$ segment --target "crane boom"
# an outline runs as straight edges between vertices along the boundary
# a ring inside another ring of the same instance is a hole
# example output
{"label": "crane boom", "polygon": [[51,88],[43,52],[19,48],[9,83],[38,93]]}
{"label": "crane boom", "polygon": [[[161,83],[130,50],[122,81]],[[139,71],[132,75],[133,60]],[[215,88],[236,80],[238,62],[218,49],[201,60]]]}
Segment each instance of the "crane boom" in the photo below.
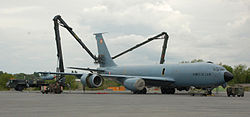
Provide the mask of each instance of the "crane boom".
{"label": "crane boom", "polygon": [[[86,49],[86,51],[96,62],[98,59],[87,47],[81,40],[74,32],[72,28],[68,26],[66,22],[62,19],[60,15],[56,15],[58,16],[55,16],[53,20],[54,20],[54,24],[57,24],[57,26],[59,22],[61,26],[67,29],[70,33],[77,41],[82,47],[85,51]],[[56,32],[58,31],[58,33],[55,34],[58,35],[59,39],[60,38],[59,34],[59,27],[56,27],[58,28],[54,30],[58,30]]]}
{"label": "crane boom", "polygon": [[[74,32],[72,28],[69,26],[67,24],[61,17],[60,15],[56,15],[53,20],[54,22],[54,26],[57,48],[57,54],[59,62],[59,70],[60,72],[64,72],[63,58],[62,53],[61,45],[61,41],[59,29],[59,25],[67,29],[70,33],[77,41],[88,54],[94,59],[95,63],[99,63],[99,58],[94,55],[81,40]],[[133,47],[128,49],[113,57],[111,58],[114,59],[131,51],[154,40],[156,39],[160,39],[162,38],[159,38],[163,36],[164,42],[162,47],[162,51],[160,60],[160,64],[163,64],[165,60],[165,54],[167,47],[168,38],[169,38],[168,34],[165,32],[163,32],[159,34],[146,40],[138,44]]]}
{"label": "crane boom", "polygon": [[63,53],[62,55],[61,41],[59,29],[59,25],[57,21],[56,22],[54,17],[53,21],[54,19],[54,23],[55,37],[57,49],[57,55],[59,63],[59,72],[64,72],[63,55],[62,57]]}
{"label": "crane boom", "polygon": [[[53,19],[54,23],[55,37],[57,48],[57,55],[59,64],[59,68],[58,71],[60,72],[64,72],[63,55],[62,53],[61,42],[59,27],[60,26],[61,26],[67,29],[70,33],[77,41],[82,47],[82,48],[86,50],[89,55],[93,58],[95,62],[98,61],[98,58],[92,54],[92,53],[87,47],[75,33],[74,33],[72,28],[68,26],[66,22],[62,19],[60,15],[56,15]],[[64,82],[63,79],[64,81],[64,76],[62,75],[59,76],[56,81],[59,82]]]}
{"label": "crane boom", "polygon": [[160,60],[160,64],[163,64],[165,61],[165,57],[167,46],[168,41],[169,37],[167,33],[166,32],[162,32],[164,33],[164,42],[163,43],[161,56]]}
{"label": "crane boom", "polygon": [[133,50],[152,41],[156,39],[162,39],[158,37],[164,36],[163,39],[164,37],[164,42],[162,48],[162,52],[160,62],[160,64],[163,64],[165,60],[165,54],[167,46],[168,39],[169,37],[167,33],[165,32],[163,32],[159,34],[146,40],[147,41],[144,41],[136,45],[135,46],[128,49],[113,57],[111,58],[114,59],[120,56]]}

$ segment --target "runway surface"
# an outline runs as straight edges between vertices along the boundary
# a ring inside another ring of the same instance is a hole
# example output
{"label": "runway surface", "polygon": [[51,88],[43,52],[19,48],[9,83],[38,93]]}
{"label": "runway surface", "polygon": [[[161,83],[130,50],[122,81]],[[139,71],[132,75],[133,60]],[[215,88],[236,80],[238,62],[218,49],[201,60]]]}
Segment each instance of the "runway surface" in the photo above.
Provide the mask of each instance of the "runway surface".
{"label": "runway surface", "polygon": [[6,91],[4,92],[0,92],[0,116],[3,117],[164,117],[162,116],[169,117],[248,117],[250,114],[250,93],[248,92],[245,93],[245,97],[226,97],[226,93],[220,93],[213,96],[202,97],[200,96],[191,96],[184,93],[180,93],[173,95],[152,94],[140,95],[135,95],[128,92],[105,92],[91,91],[84,94],[80,91],[69,92],[65,92],[62,94],[41,94],[38,92],[26,92]]}

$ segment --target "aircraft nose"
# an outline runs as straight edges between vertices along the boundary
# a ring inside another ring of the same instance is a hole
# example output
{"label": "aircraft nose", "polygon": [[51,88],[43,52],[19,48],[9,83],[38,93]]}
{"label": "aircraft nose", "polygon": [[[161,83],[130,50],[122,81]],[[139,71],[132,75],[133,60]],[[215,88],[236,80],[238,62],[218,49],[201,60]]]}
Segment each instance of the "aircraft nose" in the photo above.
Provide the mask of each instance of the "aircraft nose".
{"label": "aircraft nose", "polygon": [[225,82],[227,82],[233,79],[233,74],[229,72],[224,72],[224,78]]}

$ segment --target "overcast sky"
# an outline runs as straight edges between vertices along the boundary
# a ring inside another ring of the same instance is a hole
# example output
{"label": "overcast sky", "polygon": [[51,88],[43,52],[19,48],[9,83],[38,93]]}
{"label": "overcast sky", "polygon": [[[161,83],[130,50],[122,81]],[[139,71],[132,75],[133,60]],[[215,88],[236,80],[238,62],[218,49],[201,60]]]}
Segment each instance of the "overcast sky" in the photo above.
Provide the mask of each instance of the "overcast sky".
{"label": "overcast sky", "polygon": [[[90,49],[95,54],[97,54],[96,41],[92,33],[101,32],[108,32],[103,36],[110,51],[111,55],[115,55],[124,50],[150,37],[165,31],[170,35],[166,58],[167,63],[178,63],[181,61],[189,61],[193,59],[201,59],[218,63],[222,62],[232,66],[240,64],[245,64],[250,66],[250,0],[204,0],[200,1],[194,0],[181,0],[177,1],[171,0],[78,0],[70,0],[66,1],[58,0],[0,0],[0,71],[15,73],[32,73],[36,71],[54,71],[57,65],[56,50],[54,35],[53,22],[52,20],[54,16],[60,14],[65,21],[70,25],[82,40]],[[64,58],[65,66],[88,67],[95,68],[99,66],[92,63],[93,61],[73,38],[65,29],[61,29],[61,34]],[[119,65],[133,64],[159,64],[162,42],[163,41],[159,40],[151,43],[114,60]]]}

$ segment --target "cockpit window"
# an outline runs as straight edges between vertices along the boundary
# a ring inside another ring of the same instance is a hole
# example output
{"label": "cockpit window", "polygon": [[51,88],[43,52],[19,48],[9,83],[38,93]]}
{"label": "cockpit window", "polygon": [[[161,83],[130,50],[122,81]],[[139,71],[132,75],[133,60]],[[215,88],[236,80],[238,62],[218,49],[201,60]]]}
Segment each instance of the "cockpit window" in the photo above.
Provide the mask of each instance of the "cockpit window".
{"label": "cockpit window", "polygon": [[220,71],[224,71],[226,69],[222,68],[221,67]]}
{"label": "cockpit window", "polygon": [[213,68],[213,71],[224,71],[226,69],[224,68],[217,67]]}

